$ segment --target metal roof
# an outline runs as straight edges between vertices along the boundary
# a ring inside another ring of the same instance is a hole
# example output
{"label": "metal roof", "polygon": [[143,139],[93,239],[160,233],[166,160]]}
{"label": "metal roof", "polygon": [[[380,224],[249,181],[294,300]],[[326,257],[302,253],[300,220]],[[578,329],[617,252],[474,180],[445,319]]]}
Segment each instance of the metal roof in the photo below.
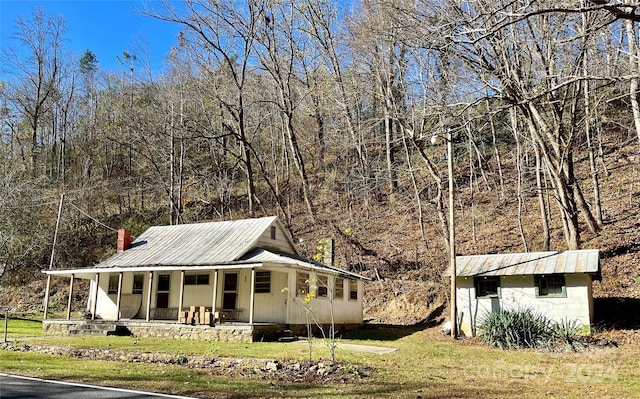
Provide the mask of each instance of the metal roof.
{"label": "metal roof", "polygon": [[[300,257],[289,235],[276,216],[232,221],[151,227],[138,237],[127,250],[115,254],[106,260],[89,268],[61,270],[48,270],[43,273],[54,275],[67,275],[90,276],[94,273],[132,271],[167,271],[179,269],[200,270],[232,269],[262,267],[266,265],[281,266],[293,266],[358,279],[369,280],[361,275]],[[276,253],[260,247],[261,237],[274,225],[281,230],[278,236],[286,238],[280,244],[282,253]],[[285,253],[293,250],[293,254]]]}
{"label": "metal roof", "polygon": [[595,249],[588,250],[573,250],[550,252],[541,252],[463,256],[456,256],[456,275],[468,277],[475,276],[535,275],[551,274],[596,273],[600,272],[599,255],[599,250]]}
{"label": "metal roof", "polygon": [[360,275],[356,273],[351,272],[335,267],[326,265],[318,262],[293,255],[275,253],[262,249],[258,249],[248,254],[239,262],[241,263],[245,262],[256,263],[280,265],[294,265],[299,267],[316,271],[321,271],[332,274],[336,274],[344,277],[365,280],[369,280],[369,278]]}
{"label": "metal roof", "polygon": [[[203,266],[221,264],[237,261],[254,247],[263,233],[275,223],[288,235],[276,216],[259,218],[229,221],[151,227],[143,233],[132,243],[131,248],[116,254],[93,267],[98,269],[111,268],[161,266]],[[293,244],[288,237],[289,244],[294,248]]]}

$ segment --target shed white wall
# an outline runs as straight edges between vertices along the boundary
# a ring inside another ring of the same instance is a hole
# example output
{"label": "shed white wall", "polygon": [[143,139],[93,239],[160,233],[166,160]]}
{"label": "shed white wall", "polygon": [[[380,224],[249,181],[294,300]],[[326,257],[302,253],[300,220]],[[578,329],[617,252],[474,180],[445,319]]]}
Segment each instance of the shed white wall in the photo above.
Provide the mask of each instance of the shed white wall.
{"label": "shed white wall", "polygon": [[457,277],[457,303],[458,317],[462,319],[460,327],[467,336],[476,335],[476,326],[480,324],[486,315],[492,311],[499,310],[507,310],[530,309],[543,314],[550,319],[558,321],[567,320],[575,320],[588,328],[593,318],[593,301],[591,293],[591,276],[584,274],[566,274],[565,278],[566,288],[566,297],[556,297],[536,296],[534,281],[534,275],[518,276],[503,276],[500,281],[501,287],[501,293],[500,298],[476,298],[475,286],[473,277]]}

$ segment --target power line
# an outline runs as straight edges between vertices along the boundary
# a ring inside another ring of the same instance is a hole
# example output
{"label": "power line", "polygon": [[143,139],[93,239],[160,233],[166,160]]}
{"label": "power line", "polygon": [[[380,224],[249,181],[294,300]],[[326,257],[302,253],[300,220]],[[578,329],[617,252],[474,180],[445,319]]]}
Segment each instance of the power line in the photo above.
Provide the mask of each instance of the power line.
{"label": "power line", "polygon": [[98,224],[112,231],[117,232],[119,231],[103,223],[92,216],[85,212],[77,206],[70,201],[67,200],[68,203],[78,211],[85,216],[89,218]]}

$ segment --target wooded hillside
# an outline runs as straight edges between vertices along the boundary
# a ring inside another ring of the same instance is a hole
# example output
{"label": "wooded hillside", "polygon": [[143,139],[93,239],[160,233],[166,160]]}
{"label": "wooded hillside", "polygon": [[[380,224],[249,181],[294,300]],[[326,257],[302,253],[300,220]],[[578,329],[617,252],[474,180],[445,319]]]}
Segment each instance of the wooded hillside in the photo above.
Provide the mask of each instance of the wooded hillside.
{"label": "wooded hillside", "polygon": [[[640,76],[637,6],[620,7],[599,1],[560,2],[363,0],[343,9],[329,0],[225,1],[186,0],[181,3],[164,1],[144,14],[180,25],[182,29],[162,71],[150,71],[144,53],[123,52],[121,73],[106,73],[91,50],[75,56],[65,49],[64,19],[36,8],[31,16],[16,21],[15,42],[2,44],[3,80],[0,84],[0,282],[3,286],[38,284],[40,268],[90,266],[115,250],[115,228],[129,228],[135,236],[151,225],[278,215],[290,230],[304,255],[314,257],[320,238],[336,239],[336,265],[374,277],[368,288],[366,317],[387,322],[412,323],[437,317],[446,299],[446,281],[440,276],[447,266],[447,145],[432,145],[432,135],[452,136],[458,254],[600,248],[604,280],[595,286],[596,297],[638,298],[640,223],[638,219],[640,116],[637,93]],[[61,193],[64,203],[54,258],[50,259]]]}

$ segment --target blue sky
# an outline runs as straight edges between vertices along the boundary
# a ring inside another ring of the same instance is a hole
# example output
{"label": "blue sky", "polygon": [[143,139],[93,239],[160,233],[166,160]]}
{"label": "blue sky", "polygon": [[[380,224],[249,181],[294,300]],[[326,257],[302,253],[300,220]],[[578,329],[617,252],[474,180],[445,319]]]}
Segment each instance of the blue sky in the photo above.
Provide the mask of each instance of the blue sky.
{"label": "blue sky", "polygon": [[179,26],[140,15],[134,10],[144,8],[145,3],[155,3],[142,0],[64,0],[0,0],[0,46],[5,47],[11,43],[11,35],[16,31],[15,22],[18,14],[30,19],[34,8],[42,5],[45,15],[62,15],[67,25],[66,48],[79,57],[88,49],[96,54],[101,69],[109,71],[121,71],[126,68],[120,64],[116,57],[126,51],[135,50],[135,42],[146,43],[153,71],[156,74],[162,71],[165,56],[176,42]]}

